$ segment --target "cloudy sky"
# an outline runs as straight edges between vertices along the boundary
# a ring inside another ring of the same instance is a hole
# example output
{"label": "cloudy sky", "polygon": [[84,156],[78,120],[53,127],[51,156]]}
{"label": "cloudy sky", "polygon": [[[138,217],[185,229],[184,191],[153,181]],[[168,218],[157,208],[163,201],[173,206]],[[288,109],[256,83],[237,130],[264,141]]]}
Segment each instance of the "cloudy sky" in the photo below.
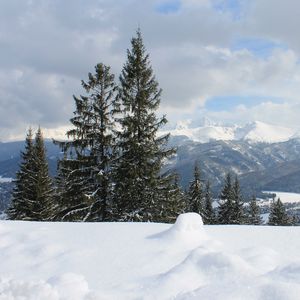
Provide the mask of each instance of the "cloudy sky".
{"label": "cloudy sky", "polygon": [[130,45],[130,40],[139,25],[143,33],[144,41],[163,94],[160,112],[167,114],[170,128],[181,120],[191,120],[191,126],[197,126],[205,116],[217,122],[230,123],[244,123],[256,120],[289,127],[300,128],[300,35],[300,0],[91,0],[12,0],[0,2],[0,141],[23,138],[29,125],[35,126],[39,124],[52,132],[59,133],[68,123],[74,109],[72,94],[81,94],[80,80],[85,78],[98,62],[110,65],[117,77],[126,58],[126,50]]}

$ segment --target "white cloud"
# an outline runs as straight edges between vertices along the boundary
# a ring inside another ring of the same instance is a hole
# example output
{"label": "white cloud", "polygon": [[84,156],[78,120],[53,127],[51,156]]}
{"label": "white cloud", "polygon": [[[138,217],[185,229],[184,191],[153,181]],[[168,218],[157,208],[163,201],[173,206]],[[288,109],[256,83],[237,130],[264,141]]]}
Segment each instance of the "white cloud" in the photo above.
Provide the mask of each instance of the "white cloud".
{"label": "white cloud", "polygon": [[[11,136],[24,135],[26,126],[39,124],[43,127],[52,128],[68,125],[68,119],[72,116],[73,106],[72,94],[77,94],[81,92],[80,80],[86,78],[87,73],[93,71],[94,64],[101,62],[111,65],[114,72],[118,74],[126,58],[126,50],[129,46],[130,39],[137,27],[141,26],[148,51],[158,80],[163,90],[163,95],[161,111],[167,113],[170,120],[177,120],[192,115],[196,118],[194,111],[204,111],[206,100],[214,96],[243,95],[263,96],[265,98],[282,98],[286,103],[282,106],[268,104],[269,114],[260,114],[259,110],[264,108],[265,102],[256,108],[236,108],[235,112],[216,113],[220,119],[241,121],[245,118],[260,118],[265,121],[286,122],[296,127],[297,121],[294,117],[279,118],[277,112],[281,110],[284,115],[300,113],[300,70],[298,62],[300,55],[300,41],[296,33],[300,25],[300,20],[297,14],[300,8],[300,3],[296,0],[279,1],[269,0],[260,0],[248,1],[242,19],[236,20],[227,12],[216,11],[211,0],[182,0],[179,12],[163,14],[154,9],[163,1],[157,0],[148,1],[130,0],[121,1],[95,0],[79,0],[63,2],[58,0],[24,1],[11,0],[0,4],[0,45],[1,49],[0,64],[0,139],[6,139]],[[235,51],[230,48],[234,40],[242,37],[255,37],[275,41],[287,46],[282,49],[276,49],[267,57],[260,57],[245,49]]]}

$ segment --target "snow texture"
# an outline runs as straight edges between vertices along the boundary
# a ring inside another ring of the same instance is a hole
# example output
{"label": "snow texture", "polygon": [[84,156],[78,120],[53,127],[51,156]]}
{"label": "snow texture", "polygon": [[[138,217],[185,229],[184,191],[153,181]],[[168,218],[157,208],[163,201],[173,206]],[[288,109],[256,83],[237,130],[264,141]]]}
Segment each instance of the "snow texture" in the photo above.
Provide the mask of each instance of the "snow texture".
{"label": "snow texture", "polygon": [[[255,121],[247,124],[243,126],[231,125],[233,126],[222,126],[219,124],[214,124],[206,122],[200,127],[192,128],[189,127],[189,122],[180,122],[175,129],[170,131],[171,136],[186,136],[191,140],[195,142],[205,143],[214,140],[241,140],[248,141],[254,143],[262,142],[271,143],[289,141],[287,140],[292,139],[299,138],[300,134],[295,131],[294,129],[283,127],[267,124],[259,121]],[[163,132],[164,135],[168,132]]]}
{"label": "snow texture", "polygon": [[275,194],[276,195],[275,199],[281,198],[280,199],[283,204],[284,203],[296,203],[300,202],[300,194],[298,193],[281,192],[273,191],[264,191],[263,193],[271,194]]}
{"label": "snow texture", "polygon": [[0,176],[0,183],[9,183],[13,181],[13,178],[4,177]]}
{"label": "snow texture", "polygon": [[60,223],[0,221],[0,257],[1,261],[0,284],[0,300],[76,300],[135,299],[171,299],[182,300],[186,299],[259,300],[269,299],[280,300],[298,300],[300,291],[300,230],[296,227],[242,226],[204,226],[201,217],[193,212],[179,216],[174,225],[146,223]]}

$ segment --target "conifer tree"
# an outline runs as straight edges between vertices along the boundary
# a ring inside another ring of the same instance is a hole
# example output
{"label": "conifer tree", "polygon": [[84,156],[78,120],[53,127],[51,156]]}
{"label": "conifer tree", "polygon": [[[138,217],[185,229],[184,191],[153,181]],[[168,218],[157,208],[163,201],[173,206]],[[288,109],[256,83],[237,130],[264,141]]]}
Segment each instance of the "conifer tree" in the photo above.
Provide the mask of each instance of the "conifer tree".
{"label": "conifer tree", "polygon": [[210,183],[208,180],[206,183],[204,194],[203,216],[203,220],[204,224],[215,224],[216,220],[216,218],[214,210],[212,204],[213,199],[212,198]]}
{"label": "conifer tree", "polygon": [[271,205],[269,219],[268,225],[276,225],[283,226],[290,225],[290,221],[283,204],[280,199],[279,197],[276,202],[276,200],[274,199]]}
{"label": "conifer tree", "polygon": [[249,204],[248,219],[248,223],[252,225],[261,225],[262,223],[262,218],[260,215],[260,207],[258,206],[257,201],[255,196],[253,196]]}
{"label": "conifer tree", "polygon": [[232,189],[232,193],[233,199],[232,197],[233,203],[233,215],[231,219],[231,224],[242,224],[246,222],[245,217],[244,211],[242,198],[241,194],[240,185],[237,176],[235,176],[235,178]]}
{"label": "conifer tree", "polygon": [[65,158],[58,162],[58,167],[57,176],[55,179],[56,184],[55,197],[55,203],[56,205],[55,214],[52,218],[57,221],[82,221],[89,211],[89,208],[93,203],[85,196],[85,192],[88,193],[85,184],[89,181],[83,177],[83,173],[80,168],[83,167],[84,162],[81,162],[80,159],[76,159],[72,154],[65,152]]}
{"label": "conifer tree", "polygon": [[40,127],[36,134],[35,140],[33,143],[31,128],[29,131],[26,138],[26,142],[25,151],[21,153],[22,158],[22,162],[16,176],[16,183],[13,195],[12,205],[8,212],[9,218],[14,219],[22,220],[43,221],[48,220],[51,218],[53,198],[52,199],[53,193],[52,182],[48,172],[48,166],[42,133]]}
{"label": "conifer tree", "polygon": [[139,29],[136,36],[131,41],[131,49],[127,51],[127,61],[124,66],[120,78],[120,85],[118,94],[119,114],[119,122],[121,129],[117,134],[118,141],[117,145],[119,150],[119,155],[115,165],[114,179],[115,183],[114,195],[115,219],[120,220],[137,220],[150,221],[155,218],[156,208],[160,206],[158,202],[168,185],[168,181],[160,175],[161,167],[164,159],[171,155],[174,152],[165,148],[168,136],[157,137],[157,133],[160,127],[167,122],[166,117],[158,118],[155,113],[159,106],[161,93],[150,65],[149,56],[146,52],[142,37]]}
{"label": "conifer tree", "polygon": [[203,218],[203,210],[204,206],[203,199],[203,190],[200,175],[199,167],[197,163],[195,163],[194,170],[194,177],[191,183],[190,182],[189,190],[188,195],[189,193],[189,211],[194,212],[200,214]]}
{"label": "conifer tree", "polygon": [[92,159],[92,171],[91,175],[94,182],[94,188],[90,197],[92,197],[92,204],[88,214],[84,220],[95,221],[107,220],[107,213],[111,204],[112,196],[112,184],[111,180],[112,162],[115,156],[114,147],[115,147],[114,124],[113,114],[115,113],[115,92],[117,91],[117,87],[114,81],[114,75],[110,73],[110,68],[102,64],[98,64],[95,68],[95,75],[89,74],[89,79],[87,82],[83,82],[83,86],[88,93],[89,91],[92,102],[92,109],[93,113],[92,132],[89,137],[92,142],[90,146],[91,148],[90,155]]}
{"label": "conifer tree", "polygon": [[178,174],[173,174],[173,180],[169,184],[162,195],[162,197],[158,203],[159,204],[157,212],[154,214],[153,221],[160,222],[171,223],[175,222],[179,214],[185,213],[187,209],[187,205],[184,193],[180,187],[179,182],[179,178]]}
{"label": "conifer tree", "polygon": [[59,162],[57,182],[57,197],[61,208],[56,218],[66,220],[73,220],[102,221],[107,218],[108,206],[111,201],[111,164],[114,154],[113,113],[114,113],[116,85],[114,81],[114,75],[110,73],[110,67],[100,63],[95,66],[95,74],[88,73],[88,81],[82,81],[82,85],[87,95],[78,97],[74,96],[76,108],[74,117],[70,120],[74,128],[67,132],[70,141],[65,142],[57,142],[61,147],[65,154],[64,159]]}
{"label": "conifer tree", "polygon": [[33,159],[34,167],[34,177],[35,181],[34,188],[34,192],[35,194],[32,200],[31,211],[30,213],[33,220],[40,221],[50,220],[52,216],[53,212],[53,189],[52,180],[49,175],[47,158],[46,157],[46,151],[43,137],[42,132],[39,127],[35,137],[34,152],[34,161]]}
{"label": "conifer tree", "polygon": [[34,197],[34,166],[33,162],[34,156],[34,146],[33,142],[32,131],[30,127],[27,134],[25,144],[25,150],[21,154],[21,162],[19,170],[16,174],[15,185],[13,191],[11,204],[7,212],[9,219],[16,220],[26,220],[30,214],[31,210],[31,202]]}
{"label": "conifer tree", "polygon": [[222,224],[233,224],[235,218],[234,214],[235,212],[233,188],[231,174],[227,173],[222,191],[221,192],[219,205],[218,210],[218,221]]}

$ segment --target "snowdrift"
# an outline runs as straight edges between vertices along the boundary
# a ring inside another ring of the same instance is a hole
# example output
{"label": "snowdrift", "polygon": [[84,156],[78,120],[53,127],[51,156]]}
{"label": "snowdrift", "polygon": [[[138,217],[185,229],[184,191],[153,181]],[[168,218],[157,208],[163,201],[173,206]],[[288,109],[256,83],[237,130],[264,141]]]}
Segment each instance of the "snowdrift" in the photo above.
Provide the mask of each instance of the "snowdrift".
{"label": "snowdrift", "polygon": [[180,215],[174,225],[143,223],[48,223],[0,221],[0,257],[1,261],[0,284],[0,300],[32,299],[55,300],[152,299],[247,299],[298,300],[300,292],[300,231],[297,227],[239,226],[204,226],[200,216],[193,213]]}

